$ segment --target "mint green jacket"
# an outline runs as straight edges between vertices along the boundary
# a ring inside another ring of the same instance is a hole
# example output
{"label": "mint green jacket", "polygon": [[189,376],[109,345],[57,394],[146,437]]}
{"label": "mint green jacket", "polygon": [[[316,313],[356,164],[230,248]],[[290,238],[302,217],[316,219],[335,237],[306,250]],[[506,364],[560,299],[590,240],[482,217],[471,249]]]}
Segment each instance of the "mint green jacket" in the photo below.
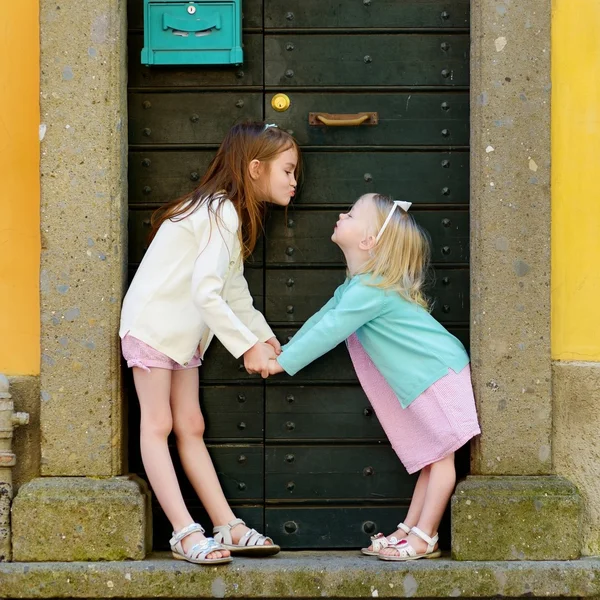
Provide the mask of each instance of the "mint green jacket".
{"label": "mint green jacket", "polygon": [[396,292],[384,290],[365,283],[369,275],[360,275],[346,280],[322,309],[310,318],[283,349],[277,361],[288,374],[293,375],[355,333],[374,364],[397,395],[402,407],[406,407],[432,384],[447,374],[449,368],[458,373],[469,363],[469,358],[461,342],[441,325],[422,307],[405,299]]}

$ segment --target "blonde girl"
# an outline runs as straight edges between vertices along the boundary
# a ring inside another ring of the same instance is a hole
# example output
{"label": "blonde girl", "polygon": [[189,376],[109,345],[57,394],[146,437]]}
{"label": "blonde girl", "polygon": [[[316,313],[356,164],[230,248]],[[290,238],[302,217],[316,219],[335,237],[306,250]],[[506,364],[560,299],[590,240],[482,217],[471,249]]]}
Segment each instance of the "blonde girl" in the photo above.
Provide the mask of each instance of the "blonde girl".
{"label": "blonde girl", "polygon": [[440,556],[437,530],[455,485],[454,452],[480,432],[472,390],[468,356],[462,344],[431,316],[423,290],[429,255],[429,239],[407,211],[411,203],[396,201],[378,194],[367,194],[359,199],[348,213],[340,214],[331,239],[343,250],[347,264],[347,280],[336,290],[332,299],[301,328],[278,356],[270,361],[270,375],[284,371],[291,375],[345,340],[360,382],[393,448],[409,473],[420,472],[408,512],[396,531],[386,537],[381,533],[371,538],[371,545],[361,551],[387,561],[405,561]]}
{"label": "blonde girl", "polygon": [[[243,273],[243,260],[251,254],[262,229],[267,203],[286,206],[295,193],[299,159],[298,145],[290,135],[274,126],[257,123],[245,123],[236,126],[227,134],[197,189],[190,194],[159,209],[153,216],[153,238],[123,302],[120,329],[123,355],[131,368],[141,409],[141,451],[144,467],[153,491],[173,527],[170,545],[175,558],[199,564],[217,564],[230,562],[232,553],[266,555],[278,552],[279,547],[235,517],[225,498],[203,439],[204,423],[199,404],[199,367],[214,334],[232,355],[243,358],[248,373],[268,374],[268,360],[280,352],[280,346],[262,314],[255,309]],[[184,503],[168,449],[167,439],[172,430],[175,434],[178,450],[184,470],[212,521],[214,538],[204,536],[204,529],[193,520]]]}

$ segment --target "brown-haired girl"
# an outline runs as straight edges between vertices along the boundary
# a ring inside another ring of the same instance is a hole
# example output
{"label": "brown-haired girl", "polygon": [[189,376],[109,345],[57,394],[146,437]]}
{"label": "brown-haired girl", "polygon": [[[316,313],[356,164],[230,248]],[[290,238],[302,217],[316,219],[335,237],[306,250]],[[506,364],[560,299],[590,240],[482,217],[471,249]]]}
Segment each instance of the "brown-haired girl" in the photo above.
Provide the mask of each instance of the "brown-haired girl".
{"label": "brown-haired girl", "polygon": [[[279,547],[235,517],[225,498],[203,439],[204,423],[199,404],[199,366],[214,334],[234,357],[243,356],[248,373],[268,374],[268,361],[281,352],[280,345],[261,313],[255,310],[243,272],[243,260],[251,254],[262,229],[267,203],[287,206],[295,193],[299,163],[299,148],[290,135],[274,126],[262,123],[244,123],[234,126],[228,133],[196,190],[164,206],[153,215],[152,241],[137,271],[123,302],[120,329],[123,355],[132,370],[141,410],[141,450],[144,467],[153,491],[174,529],[170,543],[174,557],[198,564],[216,564],[230,562],[232,553],[265,555],[278,553]],[[202,527],[194,522],[184,503],[167,445],[167,438],[173,429],[184,470],[213,523],[215,538],[206,538]]]}

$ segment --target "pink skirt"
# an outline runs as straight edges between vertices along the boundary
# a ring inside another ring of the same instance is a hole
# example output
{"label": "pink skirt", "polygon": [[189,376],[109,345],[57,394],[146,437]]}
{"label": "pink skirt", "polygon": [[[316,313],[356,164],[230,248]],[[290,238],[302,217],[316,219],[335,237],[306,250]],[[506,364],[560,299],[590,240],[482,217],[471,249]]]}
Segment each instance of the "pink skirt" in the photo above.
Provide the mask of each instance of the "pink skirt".
{"label": "pink skirt", "polygon": [[122,354],[129,368],[137,367],[149,373],[151,367],[172,370],[177,370],[193,368],[197,367],[201,365],[201,360],[199,351],[198,349],[187,365],[181,365],[172,359],[137,338],[132,336],[127,333],[121,341]]}
{"label": "pink skirt", "polygon": [[354,333],[347,341],[349,352],[359,380],[394,450],[409,473],[414,473],[426,466],[442,459],[457,450],[473,437],[480,433],[472,387],[469,364],[459,374],[450,369],[447,375],[438,380],[405,408],[401,406],[399,399],[373,363]]}

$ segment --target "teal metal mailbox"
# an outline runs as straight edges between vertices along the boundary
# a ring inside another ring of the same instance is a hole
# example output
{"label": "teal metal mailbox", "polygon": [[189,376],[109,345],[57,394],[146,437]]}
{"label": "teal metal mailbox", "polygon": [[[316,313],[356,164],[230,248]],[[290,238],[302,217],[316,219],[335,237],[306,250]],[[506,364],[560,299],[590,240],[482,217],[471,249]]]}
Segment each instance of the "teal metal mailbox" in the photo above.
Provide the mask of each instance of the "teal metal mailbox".
{"label": "teal metal mailbox", "polygon": [[178,0],[144,0],[144,46],[141,56],[142,63],[146,65],[206,65],[239,64],[243,63],[243,53],[241,41],[241,0],[196,0],[189,2]]}

